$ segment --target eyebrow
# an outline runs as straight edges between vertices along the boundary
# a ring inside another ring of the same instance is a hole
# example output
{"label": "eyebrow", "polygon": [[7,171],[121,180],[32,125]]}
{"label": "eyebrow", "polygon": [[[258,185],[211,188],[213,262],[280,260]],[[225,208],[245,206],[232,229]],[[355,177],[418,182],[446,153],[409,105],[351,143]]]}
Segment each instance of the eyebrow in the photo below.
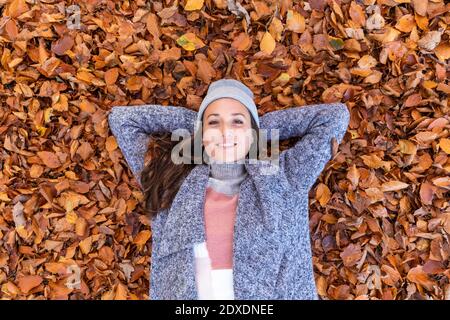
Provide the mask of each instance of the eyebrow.
{"label": "eyebrow", "polygon": [[[211,116],[216,115],[214,116],[219,116],[219,114],[215,113],[208,115],[207,119],[208,118]],[[245,117],[244,114],[240,113],[234,113],[231,115],[241,115]]]}

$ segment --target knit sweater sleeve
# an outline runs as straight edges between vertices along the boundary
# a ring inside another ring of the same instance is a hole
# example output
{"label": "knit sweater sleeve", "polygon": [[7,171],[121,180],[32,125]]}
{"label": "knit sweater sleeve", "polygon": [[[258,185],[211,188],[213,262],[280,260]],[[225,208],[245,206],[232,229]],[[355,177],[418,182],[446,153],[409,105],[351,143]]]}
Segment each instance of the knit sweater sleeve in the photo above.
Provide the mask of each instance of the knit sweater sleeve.
{"label": "knit sweater sleeve", "polygon": [[115,137],[124,157],[141,189],[140,174],[144,166],[145,155],[151,134],[167,132],[172,132],[177,129],[186,129],[192,134],[194,129],[194,125],[197,114],[197,112],[184,107],[174,106],[152,105],[140,105],[136,106],[116,106],[112,107],[108,115],[108,120],[111,131]]}
{"label": "knit sweater sleeve", "polygon": [[309,190],[315,182],[327,163],[331,159],[332,153],[332,137],[336,138],[338,144],[341,143],[346,132],[350,119],[350,113],[344,103],[332,103],[328,104],[314,104],[273,111],[265,114],[260,119],[260,127],[268,130],[268,139],[271,139],[270,129],[279,129],[279,140],[295,137],[301,137],[293,147],[282,151],[279,156],[280,167],[284,169],[285,174],[290,184],[296,189],[304,189]]}

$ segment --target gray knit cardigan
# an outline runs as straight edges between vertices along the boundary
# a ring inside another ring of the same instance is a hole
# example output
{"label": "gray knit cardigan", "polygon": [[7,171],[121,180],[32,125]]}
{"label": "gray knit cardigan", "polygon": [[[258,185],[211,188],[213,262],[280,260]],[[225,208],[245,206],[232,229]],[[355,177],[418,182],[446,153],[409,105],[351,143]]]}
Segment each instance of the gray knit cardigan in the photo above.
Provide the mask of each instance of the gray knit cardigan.
{"label": "gray knit cardigan", "polygon": [[[272,164],[265,160],[259,160],[255,163],[247,160],[245,164],[248,174],[240,187],[234,231],[233,254],[233,280],[236,300],[280,299],[287,300],[318,300],[313,268],[309,224],[308,193],[332,155],[332,137],[341,143],[348,127],[350,114],[344,103],[329,103],[295,107],[269,112],[260,117],[260,127],[264,129],[279,129],[279,140],[295,137],[301,138],[291,147],[279,153],[279,169],[273,174],[262,173]],[[177,300],[198,300],[195,277],[194,243],[206,241],[205,235],[203,209],[205,192],[210,170],[208,164],[197,164],[184,180],[169,209],[161,210],[151,222],[152,232],[152,246],[150,276],[150,299]],[[108,116],[110,128],[134,176],[140,185],[139,175],[144,165],[144,157],[151,133],[170,132],[182,127],[193,133],[197,112],[181,106],[141,105],[137,106],[114,106]]]}

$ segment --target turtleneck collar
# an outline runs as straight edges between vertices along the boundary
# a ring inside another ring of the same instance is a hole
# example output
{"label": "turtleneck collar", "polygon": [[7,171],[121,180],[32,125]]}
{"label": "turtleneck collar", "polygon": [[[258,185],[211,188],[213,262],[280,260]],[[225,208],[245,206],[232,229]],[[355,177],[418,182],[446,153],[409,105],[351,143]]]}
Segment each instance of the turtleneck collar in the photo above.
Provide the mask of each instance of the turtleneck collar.
{"label": "turtleneck collar", "polygon": [[248,174],[243,161],[231,162],[232,163],[214,162],[214,161],[209,164],[210,168],[210,174],[208,186],[212,187],[215,191],[224,193],[230,195],[235,194],[239,192],[241,182],[243,181]]}
{"label": "turtleneck collar", "polygon": [[210,172],[212,177],[217,178],[215,179],[223,180],[232,179],[244,175],[246,171],[245,165],[243,163],[239,163],[233,162],[235,163],[211,163],[210,166],[211,170]]}

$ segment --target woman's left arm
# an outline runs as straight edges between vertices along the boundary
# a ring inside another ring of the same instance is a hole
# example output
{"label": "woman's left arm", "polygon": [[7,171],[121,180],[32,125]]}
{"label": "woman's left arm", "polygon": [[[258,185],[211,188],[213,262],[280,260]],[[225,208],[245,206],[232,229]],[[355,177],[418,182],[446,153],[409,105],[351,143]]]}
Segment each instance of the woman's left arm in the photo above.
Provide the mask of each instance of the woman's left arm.
{"label": "woman's left arm", "polygon": [[279,140],[295,137],[301,137],[292,148],[287,149],[280,153],[280,167],[284,169],[287,178],[291,185],[296,189],[304,189],[309,190],[315,182],[327,163],[331,159],[332,153],[332,149],[331,138],[336,138],[338,144],[341,143],[346,132],[350,119],[350,113],[347,107],[344,103],[315,104],[273,111],[265,114],[260,118],[260,128],[269,130],[268,135],[268,140],[271,136],[270,129],[279,129]]}

